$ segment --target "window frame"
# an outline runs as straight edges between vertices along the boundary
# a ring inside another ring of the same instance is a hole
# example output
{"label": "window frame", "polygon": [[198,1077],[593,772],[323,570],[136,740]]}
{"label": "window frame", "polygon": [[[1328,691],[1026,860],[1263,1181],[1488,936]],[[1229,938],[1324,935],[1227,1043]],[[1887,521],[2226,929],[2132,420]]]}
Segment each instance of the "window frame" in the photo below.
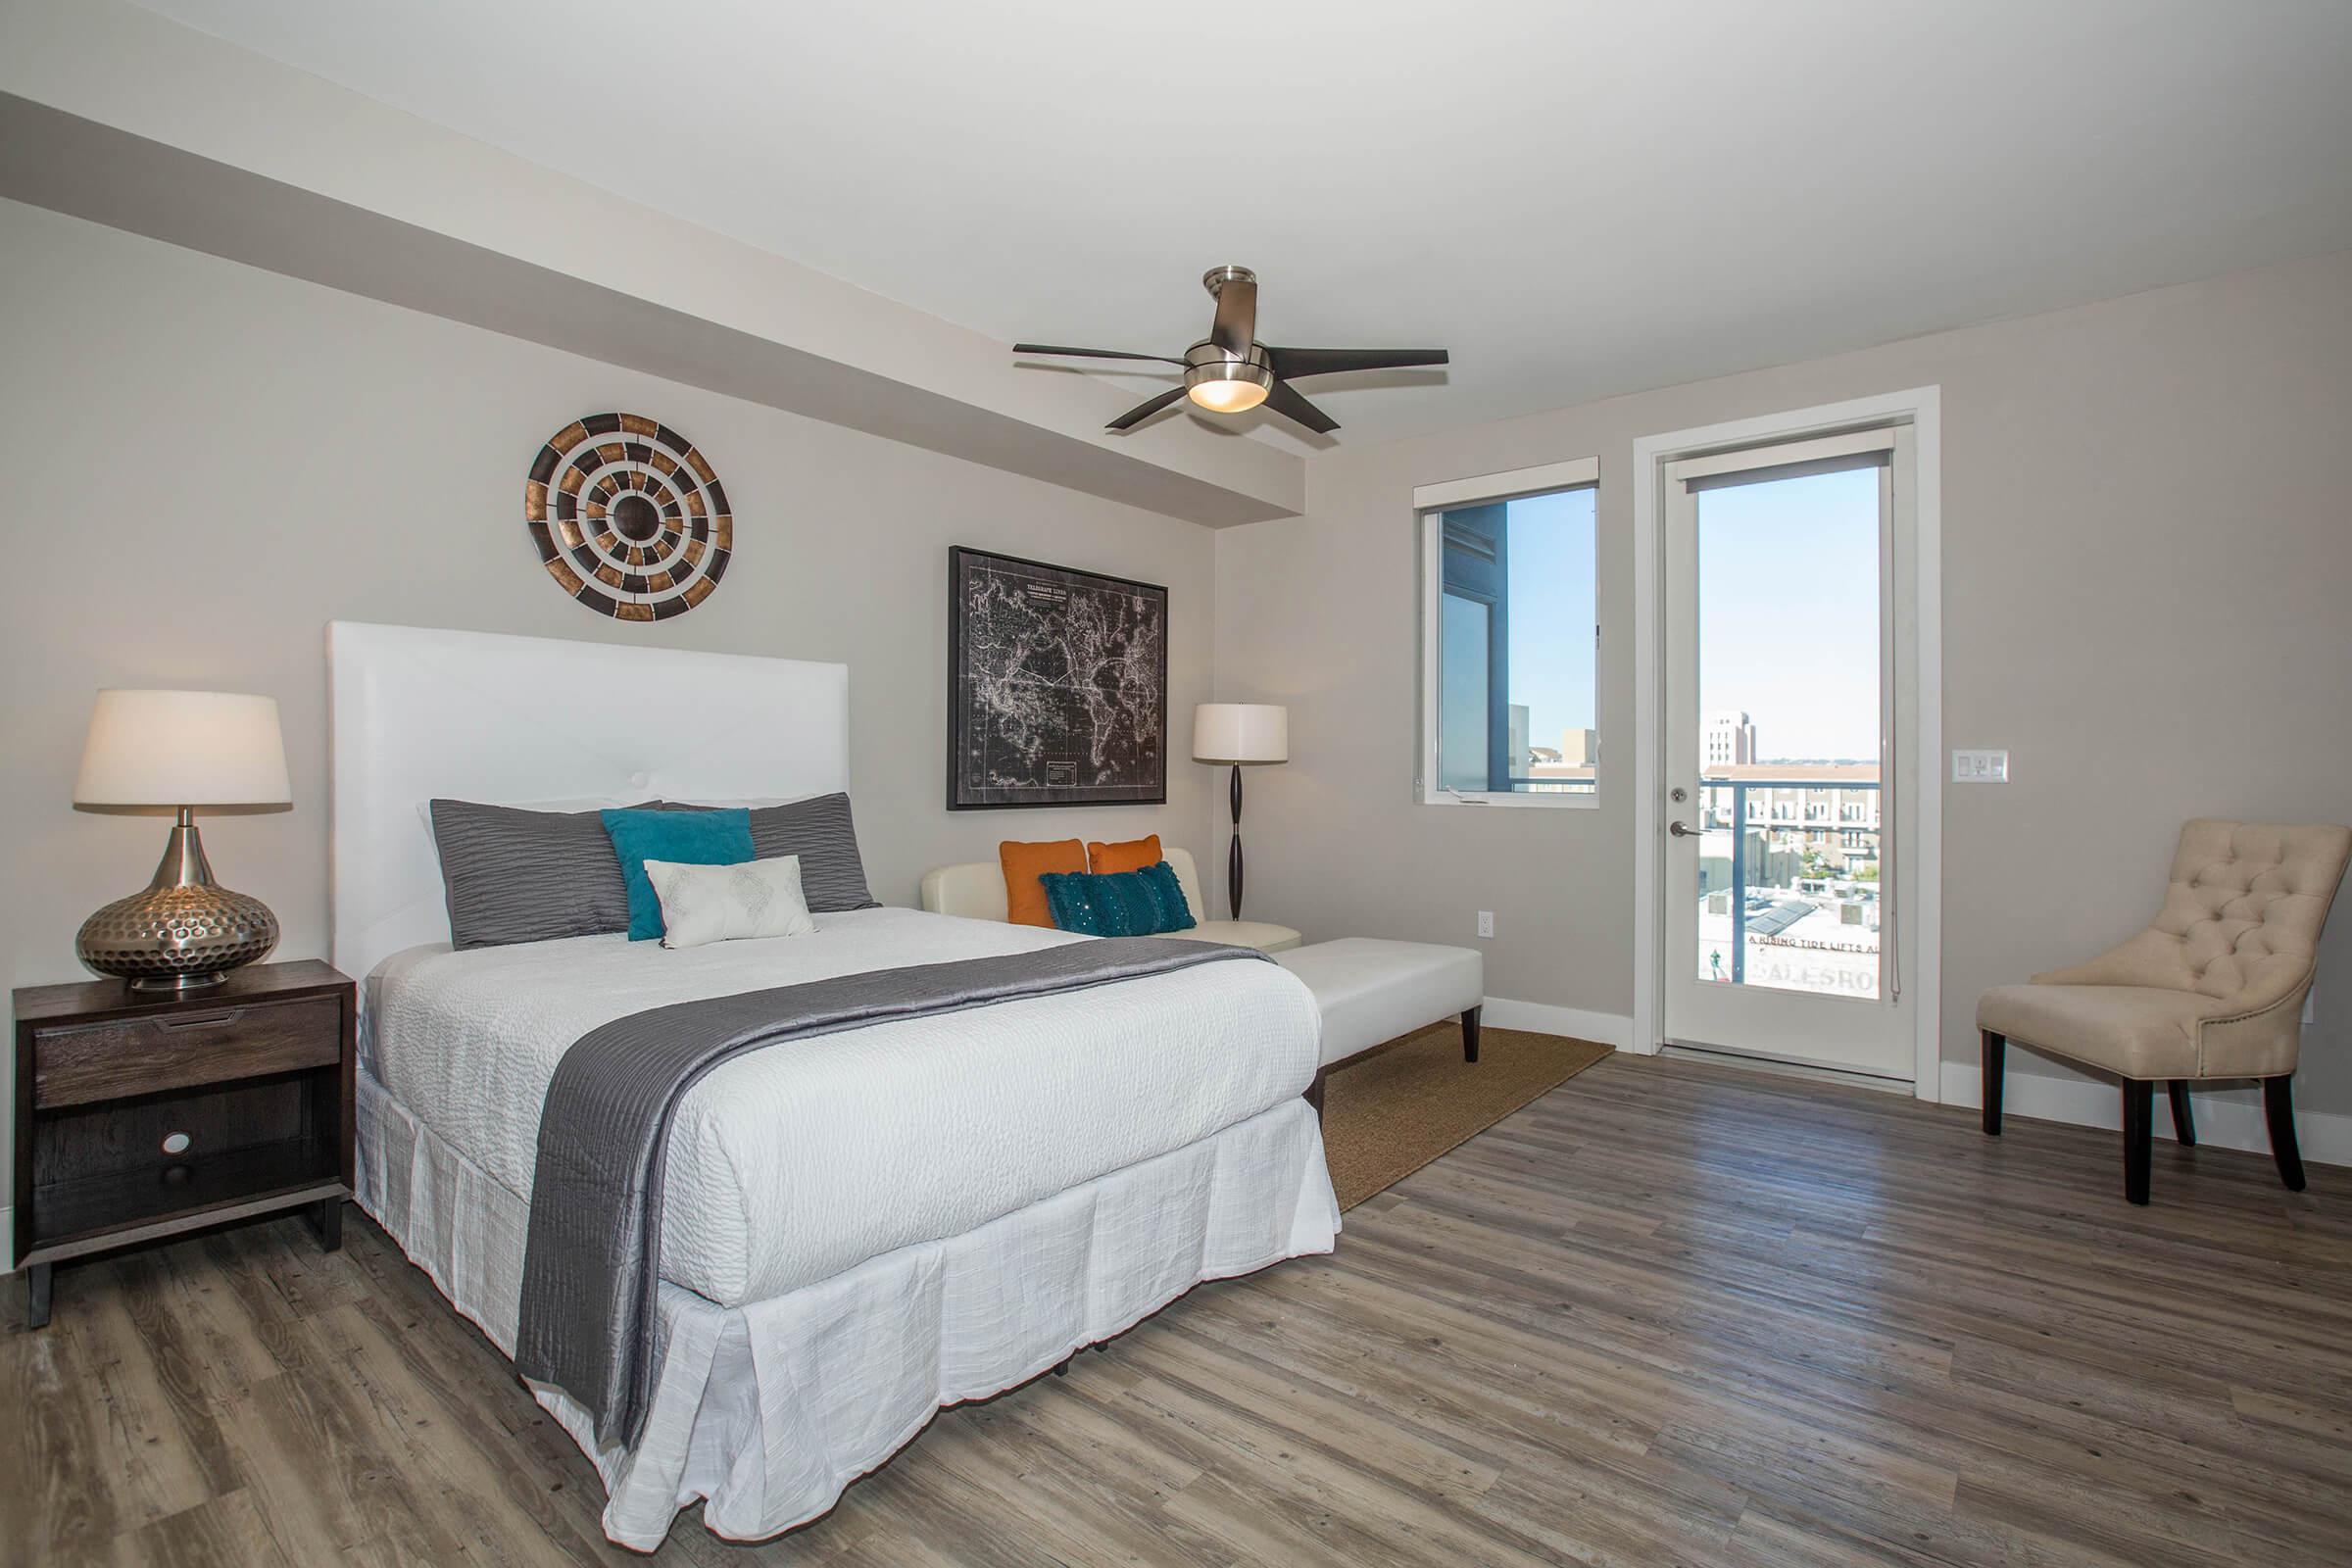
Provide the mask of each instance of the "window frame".
{"label": "window frame", "polygon": [[[1448,510],[1568,490],[1600,488],[1599,459],[1588,457],[1413,487],[1412,497],[1420,568],[1418,622],[1420,641],[1419,702],[1420,743],[1414,785],[1415,799],[1421,805],[1590,809],[1598,807],[1605,773],[1597,763],[1591,790],[1554,792],[1456,791],[1440,784],[1440,660],[1444,586],[1442,514]],[[1594,733],[1599,734],[1598,697],[1602,688],[1598,504],[1596,495],[1592,545],[1594,556]]]}

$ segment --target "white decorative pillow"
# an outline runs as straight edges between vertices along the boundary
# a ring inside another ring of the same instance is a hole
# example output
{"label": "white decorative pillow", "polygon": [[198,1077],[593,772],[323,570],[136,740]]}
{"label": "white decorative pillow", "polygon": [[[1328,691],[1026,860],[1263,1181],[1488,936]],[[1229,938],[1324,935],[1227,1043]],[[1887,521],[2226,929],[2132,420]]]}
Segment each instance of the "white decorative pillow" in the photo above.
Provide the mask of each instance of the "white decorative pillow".
{"label": "white decorative pillow", "polygon": [[731,940],[812,935],[817,928],[803,896],[799,856],[785,856],[722,865],[680,863],[646,859],[643,869],[660,902],[664,928],[662,946],[673,950]]}

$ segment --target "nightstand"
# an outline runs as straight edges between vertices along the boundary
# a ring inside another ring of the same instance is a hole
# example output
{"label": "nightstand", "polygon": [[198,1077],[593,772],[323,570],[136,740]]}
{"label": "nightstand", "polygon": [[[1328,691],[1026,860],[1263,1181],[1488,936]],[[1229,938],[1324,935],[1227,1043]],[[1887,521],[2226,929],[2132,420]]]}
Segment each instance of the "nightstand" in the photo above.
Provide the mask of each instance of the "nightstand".
{"label": "nightstand", "polygon": [[255,1215],[308,1206],[326,1250],[340,1247],[341,1204],[354,1186],[356,994],[351,980],[321,960],[299,960],[234,969],[221,985],[189,995],[149,996],[111,979],[16,990],[15,1260],[27,1274],[30,1327],[48,1322],[53,1264]]}

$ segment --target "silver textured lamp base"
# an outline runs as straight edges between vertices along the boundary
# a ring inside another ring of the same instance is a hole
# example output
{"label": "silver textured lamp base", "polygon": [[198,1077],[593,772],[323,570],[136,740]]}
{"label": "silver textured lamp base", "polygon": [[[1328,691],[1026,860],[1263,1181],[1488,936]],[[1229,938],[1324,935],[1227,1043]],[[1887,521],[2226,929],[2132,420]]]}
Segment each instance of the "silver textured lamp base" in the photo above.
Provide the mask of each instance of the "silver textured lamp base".
{"label": "silver textured lamp base", "polygon": [[256,898],[220,887],[213,877],[191,811],[182,808],[155,876],[145,890],[103,906],[85,921],[76,937],[76,957],[95,973],[123,978],[134,991],[184,992],[221,984],[227,972],[266,956],[277,944],[280,928],[271,910]]}

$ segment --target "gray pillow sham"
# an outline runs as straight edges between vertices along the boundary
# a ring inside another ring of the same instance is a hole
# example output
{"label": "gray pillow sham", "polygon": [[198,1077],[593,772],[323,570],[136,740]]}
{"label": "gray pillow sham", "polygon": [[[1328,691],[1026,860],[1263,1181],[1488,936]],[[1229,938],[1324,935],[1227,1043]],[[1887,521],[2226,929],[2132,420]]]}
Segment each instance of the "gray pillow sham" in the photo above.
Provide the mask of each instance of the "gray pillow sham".
{"label": "gray pillow sham", "polygon": [[[855,832],[850,796],[839,792],[780,806],[751,808],[749,817],[756,858],[765,859],[791,855],[800,857],[802,886],[807,906],[811,912],[834,912],[881,906],[870,895]],[[664,809],[710,809],[691,803],[662,802]]]}
{"label": "gray pillow sham", "polygon": [[563,813],[435,798],[429,806],[442,871],[453,946],[462,950],[626,931],[630,923],[626,885],[616,854],[598,810]]}

